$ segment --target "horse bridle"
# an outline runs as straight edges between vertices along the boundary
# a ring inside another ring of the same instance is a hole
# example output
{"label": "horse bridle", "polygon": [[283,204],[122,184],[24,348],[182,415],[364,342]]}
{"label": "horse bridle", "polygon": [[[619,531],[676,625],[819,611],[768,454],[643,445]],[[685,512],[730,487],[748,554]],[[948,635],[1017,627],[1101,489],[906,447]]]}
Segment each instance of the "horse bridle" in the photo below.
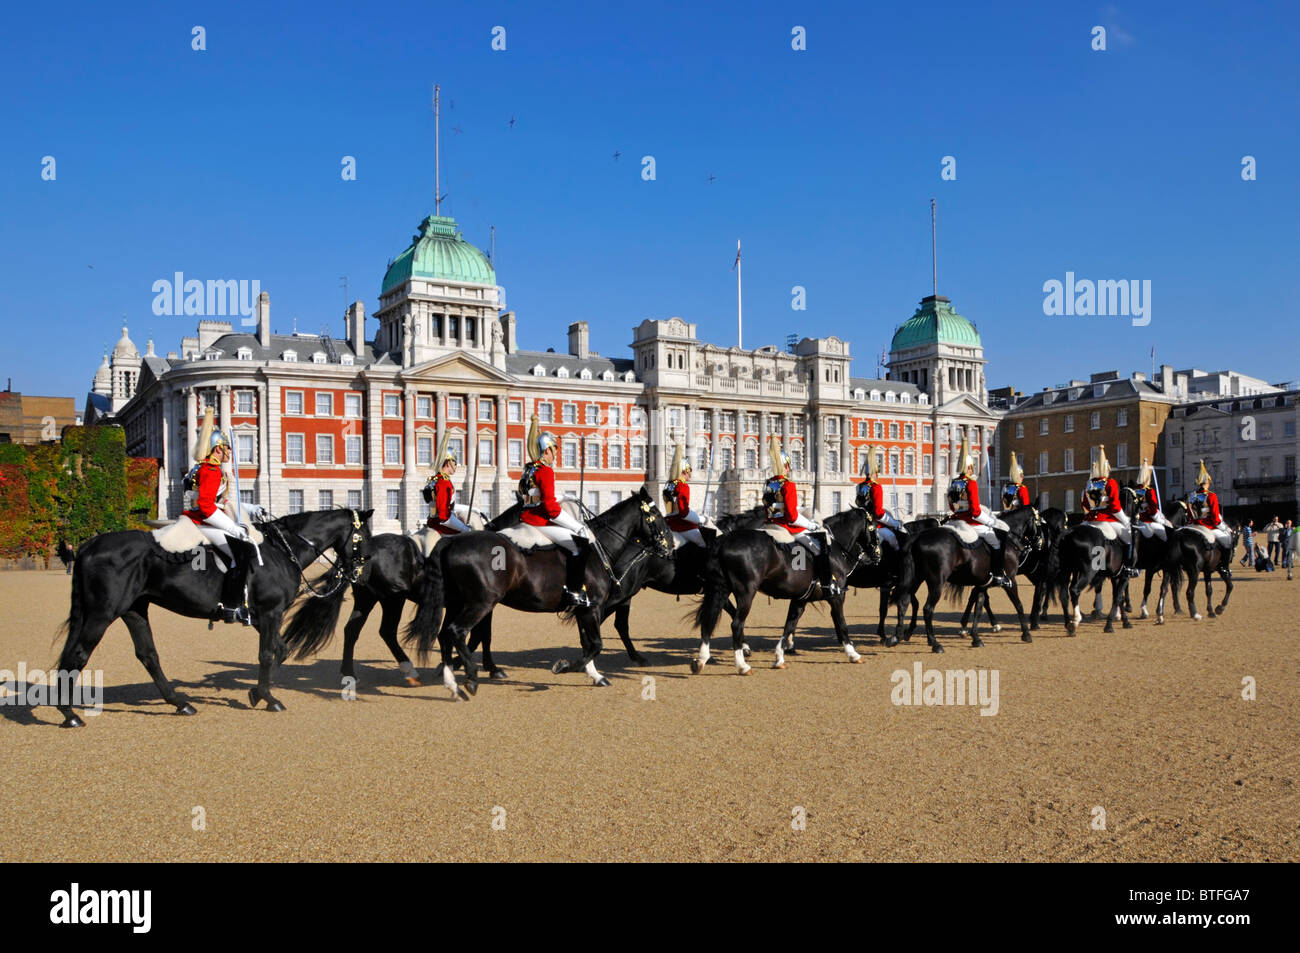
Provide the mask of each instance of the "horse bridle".
{"label": "horse bridle", "polygon": [[334,569],[330,574],[333,580],[329,587],[323,591],[315,589],[306,579],[305,570],[283,534],[283,530],[274,521],[265,525],[274,530],[274,536],[286,553],[297,571],[300,579],[299,591],[315,598],[327,598],[335,594],[342,586],[356,582],[364,571],[366,556],[364,552],[357,553],[364,542],[364,536],[361,532],[362,522],[356,510],[350,509],[353,528],[350,535],[349,547],[342,556],[342,561],[337,564],[313,541],[294,530],[288,531],[309,546],[317,558],[324,556]]}
{"label": "horse bridle", "polygon": [[[621,574],[616,572],[603,545],[600,544],[593,528],[591,542],[599,557],[604,568],[616,587],[621,586],[622,582],[636,565],[651,554],[651,549],[633,536],[620,533],[611,527],[602,524],[602,528],[621,540],[625,545],[620,551],[620,555],[630,546],[635,546],[638,550]],[[657,535],[657,549],[666,558],[671,556],[672,550],[668,543],[668,535],[661,531]],[[654,522],[651,512],[653,504],[645,502],[643,498],[640,504],[643,521],[652,527]],[[579,501],[579,505],[592,521],[600,517],[593,512],[586,505]]]}

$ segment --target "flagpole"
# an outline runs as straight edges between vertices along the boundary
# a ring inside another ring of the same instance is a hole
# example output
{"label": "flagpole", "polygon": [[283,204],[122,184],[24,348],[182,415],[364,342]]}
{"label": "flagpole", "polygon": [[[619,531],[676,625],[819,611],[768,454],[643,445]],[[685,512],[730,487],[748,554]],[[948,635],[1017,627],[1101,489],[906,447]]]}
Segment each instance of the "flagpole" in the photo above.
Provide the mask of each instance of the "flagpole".
{"label": "flagpole", "polygon": [[734,266],[737,274],[737,332],[738,330],[737,345],[738,349],[743,349],[743,335],[741,273],[741,242],[738,238],[737,245],[737,254]]}
{"label": "flagpole", "polygon": [[439,115],[440,108],[439,99],[440,86],[435,83],[434,92],[435,138],[435,216],[440,215],[440,203],[441,199],[440,186],[440,169],[439,154],[440,150]]}

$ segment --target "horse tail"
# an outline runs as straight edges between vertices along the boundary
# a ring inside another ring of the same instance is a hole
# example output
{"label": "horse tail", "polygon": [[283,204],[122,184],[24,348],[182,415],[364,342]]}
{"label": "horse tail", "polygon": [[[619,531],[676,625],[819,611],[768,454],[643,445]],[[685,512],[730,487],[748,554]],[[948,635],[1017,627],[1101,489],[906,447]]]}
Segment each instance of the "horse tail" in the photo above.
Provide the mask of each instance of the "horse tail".
{"label": "horse tail", "polygon": [[296,653],[296,658],[301,660],[322,650],[331,641],[337,625],[345,592],[349,588],[340,578],[338,587],[327,596],[317,597],[309,594],[301,603],[285,628],[281,640],[284,646],[284,654]]}
{"label": "horse tail", "polygon": [[57,627],[53,641],[57,642],[60,636],[64,636],[64,653],[70,647],[74,639],[78,637],[80,633],[84,616],[83,596],[80,583],[84,582],[84,574],[77,568],[82,559],[79,551],[74,561],[71,588],[70,610],[68,617]]}
{"label": "horse tail", "polygon": [[717,549],[710,549],[701,573],[703,585],[703,596],[695,612],[695,625],[700,631],[703,638],[711,638],[730,594],[729,587],[725,574],[722,570]]}
{"label": "horse tail", "polygon": [[420,664],[424,663],[433,649],[441,627],[445,598],[445,587],[442,563],[442,547],[436,546],[424,563],[423,580],[419,593],[417,613],[408,626],[404,642],[416,645]]}

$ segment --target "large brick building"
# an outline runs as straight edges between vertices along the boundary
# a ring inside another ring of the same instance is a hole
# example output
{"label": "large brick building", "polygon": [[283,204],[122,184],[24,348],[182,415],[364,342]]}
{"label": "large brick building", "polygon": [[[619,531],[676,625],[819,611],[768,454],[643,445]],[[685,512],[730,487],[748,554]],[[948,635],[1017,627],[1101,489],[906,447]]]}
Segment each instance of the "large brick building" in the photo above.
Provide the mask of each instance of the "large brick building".
{"label": "large brick building", "polygon": [[80,423],[73,397],[47,397],[23,394],[7,388],[0,395],[0,442],[32,444],[59,440],[64,427]]}
{"label": "large brick building", "polygon": [[509,504],[522,471],[527,424],[533,412],[560,439],[557,490],[583,494],[591,509],[602,510],[648,480],[656,485],[666,477],[674,445],[680,441],[694,463],[696,487],[712,482],[706,509],[725,512],[756,504],[767,472],[764,444],[775,433],[793,458],[804,504],[821,516],[848,506],[869,445],[876,446],[896,510],[904,517],[941,510],[953,454],[964,430],[978,449],[991,440],[999,415],[988,408],[979,332],[941,296],[929,296],[894,335],[886,378],[853,377],[849,342],[837,337],[805,338],[787,349],[724,347],[698,341],[695,325],[677,317],[645,320],[633,330],[631,358],[608,358],[590,351],[587,321],[569,324],[567,352],[524,350],[516,342],[517,322],[486,256],[462,237],[451,218],[430,215],[384,275],[371,340],[362,302],[348,307],[341,337],[272,333],[269,294],[261,293],[249,329],[207,319],[166,358],[137,352],[126,332],[97,375],[89,406],[100,419],[118,421],[126,430],[128,453],[162,460],[158,511],[175,515],[183,506],[181,483],[204,406],[215,407],[220,427],[234,435],[242,496],[283,513],[342,504],[374,507],[377,531],[412,530],[428,511],[420,495],[444,432],[465,461],[456,481],[467,501],[476,461],[475,505],[492,513]]}

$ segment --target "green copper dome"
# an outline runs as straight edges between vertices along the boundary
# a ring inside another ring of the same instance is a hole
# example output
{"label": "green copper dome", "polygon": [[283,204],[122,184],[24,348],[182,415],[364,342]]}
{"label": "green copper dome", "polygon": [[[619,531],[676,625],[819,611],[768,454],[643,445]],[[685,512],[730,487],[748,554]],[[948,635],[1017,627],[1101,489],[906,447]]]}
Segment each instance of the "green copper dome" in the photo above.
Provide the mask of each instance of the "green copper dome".
{"label": "green copper dome", "polygon": [[929,296],[924,298],[914,315],[898,328],[891,343],[891,351],[898,351],[938,343],[970,347],[982,347],[980,335],[973,324],[954,310],[948,298],[941,296]]}
{"label": "green copper dome", "polygon": [[390,265],[384,277],[381,295],[413,277],[448,280],[496,287],[495,271],[482,251],[464,240],[452,217],[430,215],[419,225],[420,232],[412,238],[412,242]]}

